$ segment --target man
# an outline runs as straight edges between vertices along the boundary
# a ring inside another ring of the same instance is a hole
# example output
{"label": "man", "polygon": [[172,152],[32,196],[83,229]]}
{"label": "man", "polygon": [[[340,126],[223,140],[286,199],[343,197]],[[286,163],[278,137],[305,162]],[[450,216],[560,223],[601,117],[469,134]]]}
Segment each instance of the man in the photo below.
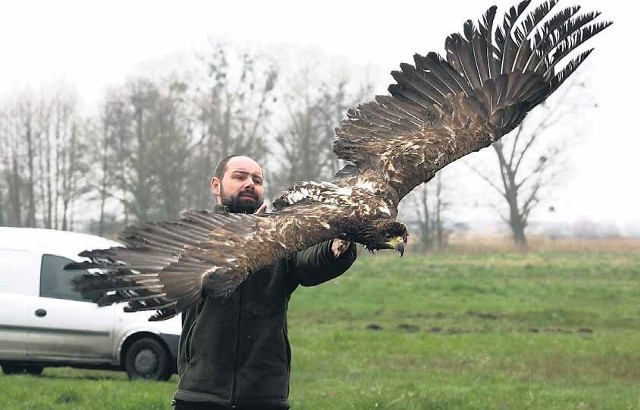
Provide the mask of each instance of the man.
{"label": "man", "polygon": [[[179,348],[178,369],[181,379],[173,402],[176,409],[289,409],[288,400],[291,352],[287,334],[286,314],[291,293],[300,285],[311,286],[319,284],[343,274],[356,259],[355,247],[346,241],[335,239],[309,248],[258,272],[254,272],[228,298],[217,298],[203,294],[198,305],[185,311],[183,315],[183,327]],[[262,168],[252,159],[244,156],[229,156],[220,161],[210,184],[216,199],[215,209],[220,212],[247,213],[263,213],[265,209]]]}

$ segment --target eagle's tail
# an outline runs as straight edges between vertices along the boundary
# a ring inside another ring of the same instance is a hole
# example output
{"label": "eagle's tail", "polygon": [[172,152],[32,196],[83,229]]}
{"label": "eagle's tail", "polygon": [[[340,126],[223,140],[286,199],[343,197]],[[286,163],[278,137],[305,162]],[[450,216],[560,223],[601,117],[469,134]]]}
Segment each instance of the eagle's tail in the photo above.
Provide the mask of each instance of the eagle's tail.
{"label": "eagle's tail", "polygon": [[447,114],[454,95],[464,99],[469,108],[486,116],[493,129],[493,139],[497,139],[514,129],[522,120],[527,112],[550,96],[582,63],[593,49],[583,50],[561,67],[567,56],[589,39],[612,24],[608,21],[594,22],[601,13],[593,12],[578,14],[580,6],[567,7],[550,15],[558,0],[551,0],[541,4],[525,16],[525,11],[531,0],[526,0],[506,12],[501,26],[494,27],[496,6],[489,8],[477,26],[470,20],[466,21],[462,34],[458,33],[451,34],[445,41],[446,61],[435,53],[414,56],[415,65],[401,64],[401,70],[392,73],[397,82],[388,88],[392,96],[414,100],[430,100],[436,109]]}

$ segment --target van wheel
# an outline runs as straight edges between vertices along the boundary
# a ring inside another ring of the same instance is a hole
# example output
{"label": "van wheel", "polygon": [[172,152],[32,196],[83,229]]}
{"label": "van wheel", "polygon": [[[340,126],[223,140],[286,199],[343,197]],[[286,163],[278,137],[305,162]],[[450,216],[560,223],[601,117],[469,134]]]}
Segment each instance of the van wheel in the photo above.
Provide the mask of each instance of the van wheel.
{"label": "van wheel", "polygon": [[133,343],[127,350],[125,358],[125,369],[130,379],[150,379],[167,381],[171,376],[171,370],[169,354],[157,340],[150,338],[141,338]]}
{"label": "van wheel", "polygon": [[2,367],[3,373],[8,375],[13,374],[20,374],[25,372],[32,375],[39,375],[43,372],[44,366],[34,365],[23,365],[11,364],[3,363],[1,367]]}
{"label": "van wheel", "polygon": [[27,365],[29,366],[25,366],[25,369],[28,374],[35,375],[41,375],[43,371],[44,367],[45,366],[31,365]]}
{"label": "van wheel", "polygon": [[12,364],[7,364],[5,363],[1,365],[3,373],[8,375],[21,373],[25,371],[25,367],[23,366]]}

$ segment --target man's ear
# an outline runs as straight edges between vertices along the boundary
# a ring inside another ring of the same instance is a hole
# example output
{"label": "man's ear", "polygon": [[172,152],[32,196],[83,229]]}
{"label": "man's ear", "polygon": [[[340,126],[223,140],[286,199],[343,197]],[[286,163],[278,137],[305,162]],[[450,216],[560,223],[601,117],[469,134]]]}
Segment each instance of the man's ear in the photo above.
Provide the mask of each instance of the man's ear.
{"label": "man's ear", "polygon": [[216,198],[219,198],[220,196],[220,181],[217,177],[213,177],[211,180],[211,188]]}

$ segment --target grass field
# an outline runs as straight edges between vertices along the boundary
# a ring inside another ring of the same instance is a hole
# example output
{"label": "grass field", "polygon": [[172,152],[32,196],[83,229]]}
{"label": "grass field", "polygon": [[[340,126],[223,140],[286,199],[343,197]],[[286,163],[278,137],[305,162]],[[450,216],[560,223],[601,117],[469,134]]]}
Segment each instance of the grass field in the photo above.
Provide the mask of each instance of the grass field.
{"label": "grass field", "polygon": [[[290,304],[289,325],[293,351],[291,404],[296,409],[640,409],[640,252],[585,251],[470,254],[445,254],[421,256],[362,255],[348,274],[321,287],[298,289]],[[175,377],[167,383],[126,381],[125,373],[66,369],[46,369],[42,376],[0,376],[1,409],[167,409],[177,381]]]}

